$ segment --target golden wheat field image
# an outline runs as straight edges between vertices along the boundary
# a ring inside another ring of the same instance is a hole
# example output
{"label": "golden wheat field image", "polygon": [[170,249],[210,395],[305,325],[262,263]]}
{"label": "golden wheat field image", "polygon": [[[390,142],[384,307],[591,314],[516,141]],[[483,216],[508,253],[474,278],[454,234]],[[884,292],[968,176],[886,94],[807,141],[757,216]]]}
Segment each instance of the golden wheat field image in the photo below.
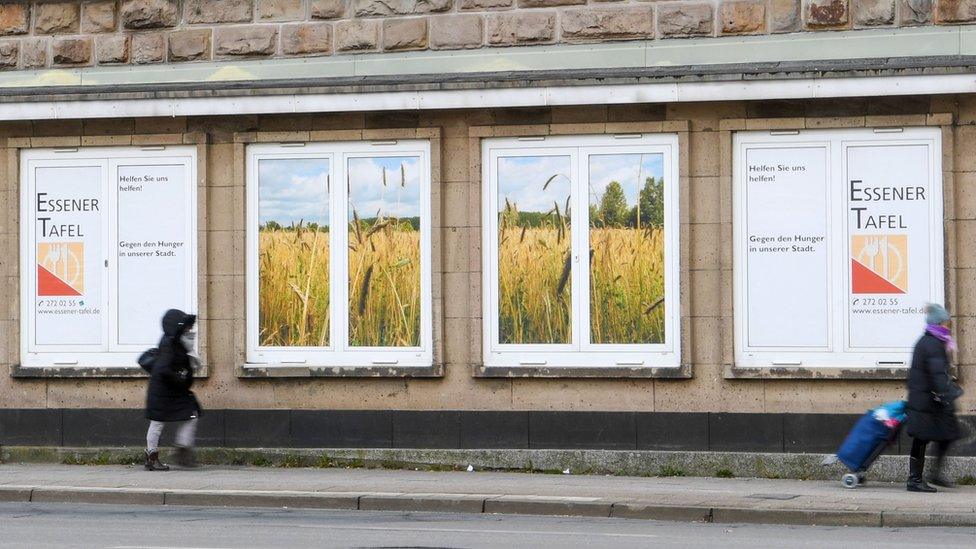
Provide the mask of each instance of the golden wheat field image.
{"label": "golden wheat field image", "polygon": [[348,347],[407,347],[419,345],[421,326],[420,189],[418,171],[419,159],[414,157],[349,158],[347,169],[348,209],[346,261],[349,281],[332,281],[330,271],[330,235],[329,201],[330,169],[327,160],[269,160],[259,163],[260,180],[259,231],[260,290],[259,317],[260,343],[265,346],[330,346],[330,283],[345,284],[348,300]]}
{"label": "golden wheat field image", "polygon": [[[658,154],[589,155],[587,194],[587,222],[589,245],[589,293],[589,344],[636,344],[663,343],[665,335],[664,278],[664,237],[663,156]],[[498,242],[499,342],[509,344],[542,343],[572,343],[573,307],[573,269],[580,268],[572,256],[572,234],[577,228],[572,221],[573,198],[570,157],[566,156],[500,157],[498,167],[499,211]]]}

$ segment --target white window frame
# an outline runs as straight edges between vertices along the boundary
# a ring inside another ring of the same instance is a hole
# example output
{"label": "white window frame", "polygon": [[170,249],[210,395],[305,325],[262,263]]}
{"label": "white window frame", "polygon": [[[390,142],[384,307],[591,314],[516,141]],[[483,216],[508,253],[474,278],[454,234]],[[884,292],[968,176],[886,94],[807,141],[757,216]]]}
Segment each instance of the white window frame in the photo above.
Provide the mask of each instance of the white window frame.
{"label": "white window frame", "polygon": [[[523,138],[495,138],[482,140],[482,231],[484,323],[483,327],[484,363],[486,367],[562,368],[677,368],[681,366],[680,339],[680,311],[679,200],[680,194],[678,137],[674,134],[559,136]],[[590,344],[589,263],[582,259],[588,257],[589,231],[588,157],[592,155],[649,153],[660,153],[664,156],[665,268],[665,342],[660,344]],[[572,271],[572,339],[570,344],[499,344],[498,291],[498,217],[497,162],[499,158],[516,156],[570,156],[572,172],[572,218],[586,222],[574,224],[571,232],[574,267]]]}
{"label": "white window frame", "polygon": [[[182,165],[187,188],[186,197],[187,270],[184,281],[188,290],[185,303],[173,305],[191,312],[197,311],[197,148],[190,146],[161,147],[91,147],[56,149],[28,149],[20,151],[20,331],[20,367],[63,367],[134,367],[139,354],[152,345],[126,345],[118,343],[118,253],[118,193],[110,192],[120,167],[167,164]],[[63,345],[56,351],[45,350],[49,345],[36,345],[35,340],[36,332],[33,328],[36,318],[34,303],[37,281],[36,269],[35,224],[30,222],[34,214],[35,170],[39,168],[94,166],[100,167],[103,184],[101,199],[107,210],[102,213],[102,237],[105,274],[102,278],[103,342],[99,351],[88,345]],[[146,314],[162,316],[162,311],[154,311]]]}
{"label": "white window frame", "polygon": [[[846,192],[848,149],[859,146],[896,145],[925,145],[929,147],[930,194],[929,215],[931,222],[929,244],[931,250],[930,273],[930,292],[932,301],[943,302],[945,294],[944,263],[942,148],[940,128],[923,127],[919,128],[865,128],[830,130],[807,130],[795,132],[755,131],[735,133],[733,151],[733,186],[734,328],[735,366],[746,368],[818,368],[824,370],[840,368],[908,368],[914,340],[908,340],[901,348],[851,349],[849,342],[850,327],[847,301],[849,278],[849,216]],[[789,148],[801,146],[825,147],[827,154],[827,175],[828,317],[830,324],[827,348],[754,346],[748,345],[748,294],[746,200],[743,184],[747,177],[745,159],[747,149]],[[919,316],[919,329],[921,334],[922,320]]]}
{"label": "white window frame", "polygon": [[[247,364],[274,367],[298,366],[411,368],[430,367],[433,362],[431,260],[431,187],[430,144],[429,140],[397,140],[393,141],[371,141],[303,143],[273,143],[248,145],[246,151],[246,187],[247,205],[246,264]],[[413,347],[351,347],[348,343],[348,192],[345,185],[348,160],[354,158],[419,157],[421,256],[421,322],[420,345]],[[328,347],[287,346],[259,346],[259,255],[258,251],[259,203],[258,162],[267,159],[328,159],[332,184],[329,196],[330,222],[330,330]]]}

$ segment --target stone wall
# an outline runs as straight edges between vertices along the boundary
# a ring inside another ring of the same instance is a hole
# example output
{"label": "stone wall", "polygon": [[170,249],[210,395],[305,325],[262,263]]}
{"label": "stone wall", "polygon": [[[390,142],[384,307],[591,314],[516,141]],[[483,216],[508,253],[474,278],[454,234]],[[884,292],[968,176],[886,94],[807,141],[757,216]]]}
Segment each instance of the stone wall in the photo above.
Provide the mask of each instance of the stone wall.
{"label": "stone wall", "polygon": [[5,1],[0,6],[0,68],[9,70],[106,65],[173,63],[227,59],[341,55],[364,52],[426,50],[449,50],[546,44],[743,35],[963,23],[976,22],[976,0],[434,0],[79,0],[62,2],[39,1],[31,2]]}

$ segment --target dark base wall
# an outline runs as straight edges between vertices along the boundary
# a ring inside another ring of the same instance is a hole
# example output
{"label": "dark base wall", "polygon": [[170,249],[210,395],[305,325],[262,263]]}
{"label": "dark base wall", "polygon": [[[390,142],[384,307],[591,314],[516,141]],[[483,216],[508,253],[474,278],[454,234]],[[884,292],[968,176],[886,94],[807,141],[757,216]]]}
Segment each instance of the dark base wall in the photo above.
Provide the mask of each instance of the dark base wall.
{"label": "dark base wall", "polygon": [[[833,453],[859,416],[848,414],[771,414],[615,412],[377,411],[288,410],[207,410],[199,422],[198,445],[215,447],[328,448],[576,449],[817,453]],[[0,409],[0,445],[77,447],[96,446],[138,446],[144,444],[147,423],[140,410],[121,409]],[[954,455],[976,456],[976,416],[964,416],[964,437],[954,446]],[[907,454],[910,443],[903,433],[896,451]],[[173,435],[170,428],[163,438],[168,443]]]}

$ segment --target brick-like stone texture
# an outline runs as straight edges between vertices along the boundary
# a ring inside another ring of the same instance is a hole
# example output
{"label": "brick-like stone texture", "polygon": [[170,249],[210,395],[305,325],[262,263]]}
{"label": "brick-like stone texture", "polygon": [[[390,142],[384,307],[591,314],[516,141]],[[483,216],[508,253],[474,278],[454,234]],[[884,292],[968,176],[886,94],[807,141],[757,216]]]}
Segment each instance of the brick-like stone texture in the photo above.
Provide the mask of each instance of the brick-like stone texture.
{"label": "brick-like stone texture", "polygon": [[106,33],[115,31],[117,27],[116,1],[112,0],[106,1],[88,2],[82,5],[81,20],[81,31],[84,33]]}
{"label": "brick-like stone texture", "polygon": [[458,4],[459,10],[468,10],[477,11],[509,8],[514,6],[515,0],[459,0]]}
{"label": "brick-like stone texture", "polygon": [[300,20],[305,18],[305,5],[303,0],[260,0],[256,2],[258,20],[266,21],[291,21]]}
{"label": "brick-like stone texture", "polygon": [[451,10],[455,0],[351,0],[356,17],[363,17],[420,14],[445,12]]}
{"label": "brick-like stone texture", "polygon": [[48,59],[48,44],[49,42],[47,38],[33,38],[23,40],[21,47],[21,62],[20,67],[24,69],[33,69],[46,67]]}
{"label": "brick-like stone texture", "polygon": [[121,14],[123,26],[128,29],[143,29],[173,27],[179,22],[178,0],[125,0],[122,5]]}
{"label": "brick-like stone texture", "polygon": [[16,67],[18,63],[20,48],[20,43],[16,40],[5,40],[0,42],[0,68],[7,69],[11,69]]}
{"label": "brick-like stone texture", "polygon": [[87,64],[91,61],[92,55],[92,40],[88,37],[64,37],[55,39],[52,45],[52,55],[53,63],[57,65],[80,65]]}
{"label": "brick-like stone texture", "polygon": [[711,35],[713,31],[714,17],[712,4],[698,3],[672,3],[670,4],[662,4],[658,9],[658,32],[663,37],[683,37]]}
{"label": "brick-like stone texture", "polygon": [[425,49],[428,44],[428,29],[427,18],[405,18],[403,19],[390,19],[383,22],[383,49],[391,51],[402,50],[414,50]]}
{"label": "brick-like stone texture", "polygon": [[901,24],[906,26],[926,24],[932,22],[933,0],[901,0],[901,6],[899,19]]}
{"label": "brick-like stone texture", "polygon": [[202,23],[230,23],[249,22],[253,19],[252,0],[184,0],[184,15],[186,22],[193,24]]}
{"label": "brick-like stone texture", "polygon": [[126,64],[129,60],[129,54],[130,36],[121,34],[97,36],[95,42],[95,55],[97,63],[102,64]]}
{"label": "brick-like stone texture", "polygon": [[72,2],[59,2],[38,4],[34,8],[34,34],[73,34],[79,32],[80,10],[80,5]]}
{"label": "brick-like stone texture", "polygon": [[332,23],[307,23],[303,24],[284,25],[281,32],[282,50],[285,55],[292,55],[324,54],[332,51]]}
{"label": "brick-like stone texture", "polygon": [[160,63],[166,60],[167,44],[166,36],[162,33],[137,33],[132,36],[130,48],[131,48],[130,58],[133,63],[138,64]]}
{"label": "brick-like stone texture", "polygon": [[770,12],[770,30],[774,33],[794,32],[800,29],[801,21],[801,0],[770,0],[769,6]]}
{"label": "brick-like stone texture", "polygon": [[169,48],[169,57],[170,61],[182,62],[187,61],[207,60],[211,59],[211,35],[212,33],[210,29],[193,29],[189,30],[183,30],[170,33],[168,38]]}
{"label": "brick-like stone texture", "polygon": [[310,16],[314,19],[336,19],[345,16],[347,0],[311,0],[310,5]]}
{"label": "brick-like stone texture", "polygon": [[243,26],[237,27],[217,28],[214,39],[216,55],[224,56],[267,56],[276,52],[278,34],[276,26]]}
{"label": "brick-like stone texture", "polygon": [[862,27],[881,26],[894,24],[895,18],[895,0],[852,0],[852,5],[853,19],[855,26]]}
{"label": "brick-like stone texture", "polygon": [[587,0],[518,0],[518,6],[521,8],[528,8],[551,7],[557,6],[580,5],[585,4]]}
{"label": "brick-like stone texture", "polygon": [[964,23],[976,21],[976,0],[938,0],[936,4],[937,23]]}
{"label": "brick-like stone texture", "polygon": [[813,29],[842,28],[848,26],[849,20],[849,11],[848,0],[808,0],[806,6],[806,27]]}
{"label": "brick-like stone texture", "polygon": [[342,52],[354,52],[375,50],[379,47],[381,21],[373,20],[344,20],[337,23],[335,27],[335,50]]}
{"label": "brick-like stone texture", "polygon": [[489,44],[496,45],[509,45],[551,42],[555,38],[556,28],[556,13],[547,11],[532,11],[524,13],[518,12],[501,13],[490,15],[487,20],[487,39]]}
{"label": "brick-like stone texture", "polygon": [[588,8],[568,9],[562,12],[561,21],[562,36],[566,39],[592,41],[606,39],[644,38],[653,36],[653,8],[649,6],[634,6],[623,8]]}
{"label": "brick-like stone texture", "polygon": [[436,49],[453,49],[476,48],[481,46],[483,42],[483,19],[477,15],[455,15],[435,17],[431,21],[431,48]]}
{"label": "brick-like stone texture", "polygon": [[766,24],[766,11],[765,2],[761,0],[735,0],[722,3],[720,8],[721,30],[722,34],[756,34],[764,31]]}
{"label": "brick-like stone texture", "polygon": [[29,31],[30,13],[29,7],[25,4],[19,3],[0,4],[0,36],[25,34]]}

